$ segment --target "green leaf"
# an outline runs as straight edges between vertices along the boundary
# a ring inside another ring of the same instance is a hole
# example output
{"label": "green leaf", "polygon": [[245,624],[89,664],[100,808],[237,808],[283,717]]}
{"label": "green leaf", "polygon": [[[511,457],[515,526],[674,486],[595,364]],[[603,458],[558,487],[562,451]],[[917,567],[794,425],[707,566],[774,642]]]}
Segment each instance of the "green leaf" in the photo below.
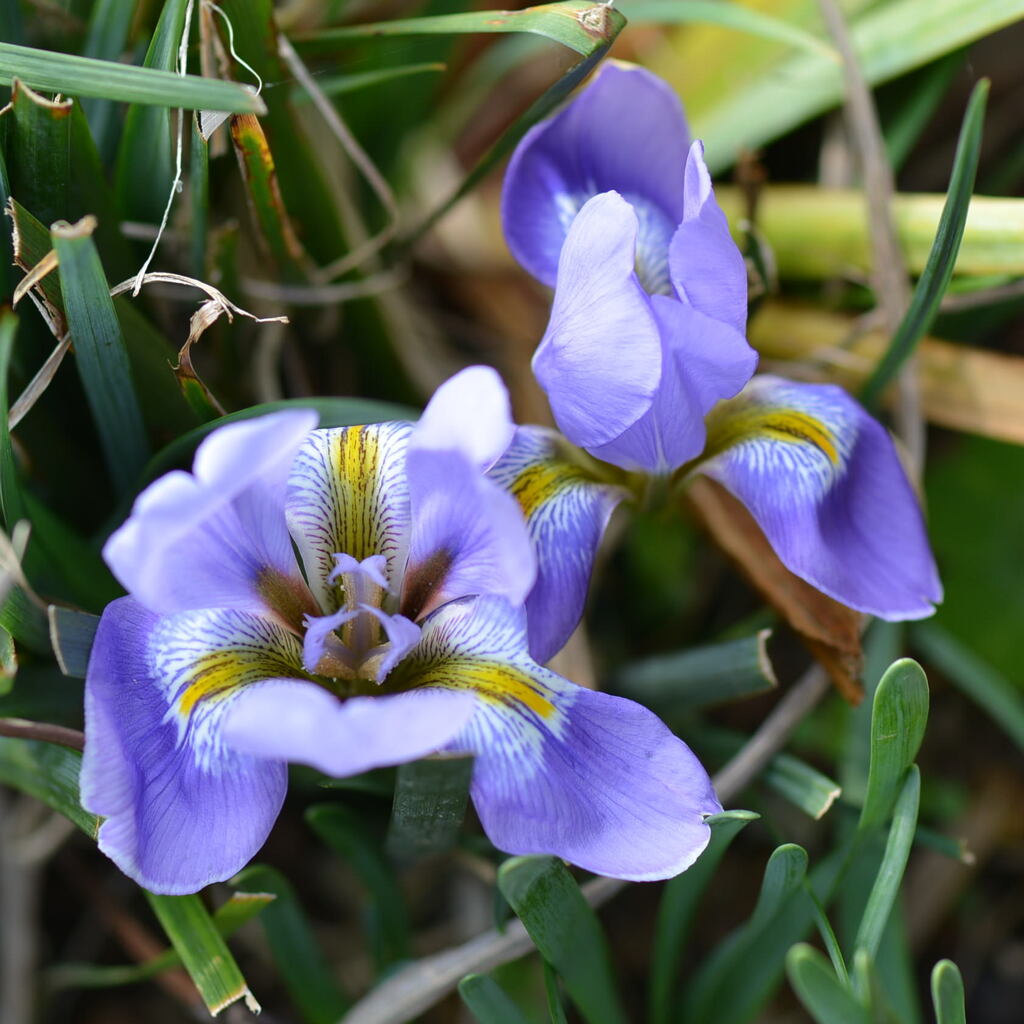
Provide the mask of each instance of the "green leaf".
{"label": "green leaf", "polygon": [[[89,17],[88,30],[82,53],[83,57],[107,61],[118,61],[125,48],[134,11],[132,5],[119,0],[98,0],[93,5]],[[120,130],[115,103],[111,99],[81,95],[83,99],[82,105],[98,151],[104,161],[109,162],[116,152],[117,137]]]}
{"label": "green leaf", "polygon": [[0,42],[0,84],[10,85],[15,77],[36,89],[73,96],[94,97],[156,106],[261,113],[266,109],[253,90],[230,82],[196,76],[181,76],[166,71],[154,70],[150,63],[143,69],[114,61],[98,60]]}
{"label": "green leaf", "polygon": [[529,1024],[527,1019],[508,995],[492,978],[486,975],[470,974],[461,980],[458,986],[459,994],[463,1002],[480,1024]]}
{"label": "green leaf", "polygon": [[305,819],[316,833],[347,862],[360,879],[369,896],[367,929],[375,962],[383,969],[410,956],[410,926],[400,886],[392,868],[381,854],[380,845],[369,833],[354,812],[339,804],[321,804],[308,808]]}
{"label": "green leaf", "polygon": [[563,980],[568,994],[589,1024],[620,1024],[626,1020],[616,992],[608,949],[599,922],[564,864],[553,857],[513,857],[500,866],[497,885],[522,922],[541,955],[554,966]]}
{"label": "green leaf", "polygon": [[81,808],[79,793],[80,753],[52,743],[0,736],[0,781],[35,797],[66,817],[94,840],[99,830],[100,819]]}
{"label": "green leaf", "polygon": [[804,1006],[819,1024],[870,1024],[871,1019],[866,1011],[840,982],[826,959],[811,946],[801,943],[791,947],[786,957],[786,968],[789,980]]}
{"label": "green leaf", "polygon": [[272,893],[276,898],[263,912],[260,919],[266,934],[271,953],[291,997],[307,1024],[335,1024],[343,1017],[349,1006],[349,1000],[337,983],[323,951],[317,942],[290,882],[276,869],[262,865],[254,865],[243,870],[232,882],[239,887]]}
{"label": "green leaf", "polygon": [[911,634],[912,641],[917,650],[960,690],[973,700],[1024,750],[1024,698],[1009,680],[957,639],[954,635],[935,623],[914,625]]}
{"label": "green leaf", "polygon": [[[753,150],[841,103],[844,87],[839,63],[822,55],[801,52],[783,60],[747,60],[754,68],[711,65],[718,88],[706,90],[700,101],[687,104],[694,136],[707,140],[706,160],[713,175],[733,164],[742,150]],[[1019,19],[1024,13],[1024,0],[891,0],[883,4],[873,4],[856,14],[850,26],[853,43],[868,83],[875,86],[934,60]],[[686,68],[675,72],[665,67],[672,84],[684,85]]]}
{"label": "green leaf", "polygon": [[209,228],[209,144],[200,134],[197,116],[193,115],[191,125],[189,183],[190,223],[190,248],[191,272],[198,280],[205,280],[207,275],[206,257]]}
{"label": "green leaf", "polygon": [[931,976],[931,991],[937,1024],[966,1024],[965,997],[962,977],[956,965],[947,958],[936,963]]}
{"label": "green leaf", "polygon": [[613,689],[664,714],[740,699],[774,689],[778,684],[765,646],[772,631],[765,629],[752,636],[674,653],[654,656],[627,664],[615,676]]}
{"label": "green leaf", "polygon": [[929,696],[926,676],[918,664],[910,659],[901,659],[891,666],[880,681],[873,700],[871,730],[871,754],[867,790],[857,829],[862,835],[884,824],[904,784],[907,771],[914,761],[923,738],[928,712]]}
{"label": "green leaf", "polygon": [[50,604],[49,609],[50,639],[61,673],[74,678],[84,679],[96,631],[100,622],[99,616]]}
{"label": "green leaf", "polygon": [[346,426],[400,420],[416,420],[420,413],[412,408],[391,403],[355,398],[304,398],[275,401],[248,407],[197,427],[173,441],[154,456],[146,467],[142,482],[148,481],[186,462],[202,440],[215,429],[227,423],[248,419],[286,409],[311,408],[320,414],[319,427]]}
{"label": "green leaf", "polygon": [[50,644],[48,626],[45,614],[42,610],[25,592],[21,586],[14,584],[0,602],[0,627],[11,633],[16,640],[36,653],[44,655],[50,654]]}
{"label": "green leaf", "polygon": [[762,777],[765,783],[815,820],[822,818],[842,792],[838,783],[802,760],[785,753],[780,753],[769,762]]}
{"label": "green leaf", "polygon": [[12,634],[6,628],[0,627],[0,697],[7,694],[11,691],[17,672],[18,662]]}
{"label": "green leaf", "polygon": [[8,423],[9,406],[8,393],[8,381],[11,357],[19,318],[9,309],[2,309],[0,313],[0,510],[6,530],[12,530],[15,524],[26,517]]}
{"label": "green leaf", "polygon": [[780,18],[773,17],[737,3],[719,0],[626,0],[619,5],[633,27],[645,24],[689,24],[696,23],[713,24],[790,45],[813,54],[826,56],[831,60],[838,60],[836,52],[828,42]]}
{"label": "green leaf", "polygon": [[[162,953],[140,964],[106,966],[70,963],[60,964],[47,973],[48,982],[54,988],[94,988],[118,986],[144,981],[168,970],[181,966],[181,959],[176,950],[168,949]],[[272,903],[275,896],[267,893],[236,892],[214,912],[212,920],[220,935],[227,938]]]}
{"label": "green leaf", "polygon": [[386,845],[389,853],[400,860],[413,860],[453,847],[464,817],[468,799],[468,791],[473,769],[473,758],[469,756],[437,756],[399,766]]}
{"label": "green leaf", "polygon": [[259,1013],[259,1005],[253,996],[233,956],[198,895],[171,896],[155,894],[144,890],[148,901],[210,1012],[214,1015],[238,1000],[243,998],[250,1011]]}
{"label": "green leaf", "polygon": [[[172,152],[172,113],[163,106],[157,107],[135,103],[128,109],[117,160],[116,190],[123,213],[129,219],[158,224],[162,218],[174,176],[174,160]],[[144,61],[145,67],[173,77],[180,42],[184,30],[188,0],[165,0]]]}
{"label": "green leaf", "polygon": [[[402,66],[321,78],[317,80],[320,88],[327,96],[338,96],[353,92],[404,77],[426,73],[438,73],[446,70],[446,64],[438,62],[422,62]],[[308,102],[309,98],[305,93],[300,93],[295,96],[295,103]]]}
{"label": "green leaf", "polygon": [[718,1024],[748,1020],[751,1002],[756,1004],[759,987],[750,983],[751,965],[755,962],[759,969],[771,975],[774,971],[771,957],[763,954],[760,948],[767,941],[780,966],[786,946],[779,943],[795,929],[797,938],[811,925],[813,906],[804,885],[807,866],[807,854],[800,846],[785,844],[774,851],[767,864],[757,904],[747,923],[722,942],[704,962],[684,993],[684,1019],[698,1021],[713,1020]]}
{"label": "green leaf", "polygon": [[123,337],[100,261],[91,237],[91,225],[84,219],[76,225],[55,224],[51,231],[51,239],[59,259],[61,287],[69,326],[75,346],[77,366],[101,441],[107,465],[118,492],[125,493],[138,477],[149,456],[141,413],[136,398]]}
{"label": "green leaf", "polygon": [[315,55],[336,52],[341,44],[358,38],[423,35],[482,34],[521,32],[538,34],[563,45],[582,55],[588,55],[594,51],[595,41],[612,31],[612,39],[626,21],[621,14],[599,3],[593,3],[588,0],[565,0],[565,2],[538,5],[519,10],[494,10],[440,15],[326,29],[307,36],[298,35],[292,39],[299,51]]}
{"label": "green leaf", "polygon": [[700,899],[710,883],[718,865],[735,836],[749,823],[758,819],[759,815],[746,810],[731,810],[710,817],[706,820],[712,830],[708,845],[695,863],[683,873],[668,881],[664,887],[658,911],[650,979],[651,1024],[668,1024],[671,1019],[671,1006],[685,942]]}
{"label": "green leaf", "polygon": [[864,949],[873,960],[877,954],[885,927],[900,886],[915,834],[920,794],[920,774],[916,765],[911,765],[895,805],[894,816],[881,866],[864,911],[854,944],[855,949]]}
{"label": "green leaf", "polygon": [[975,85],[961,127],[947,197],[933,245],[923,272],[914,290],[909,306],[890,343],[888,349],[862,390],[861,399],[870,408],[876,406],[886,388],[933,322],[952,275],[963,234],[977,171],[989,82],[983,79]]}

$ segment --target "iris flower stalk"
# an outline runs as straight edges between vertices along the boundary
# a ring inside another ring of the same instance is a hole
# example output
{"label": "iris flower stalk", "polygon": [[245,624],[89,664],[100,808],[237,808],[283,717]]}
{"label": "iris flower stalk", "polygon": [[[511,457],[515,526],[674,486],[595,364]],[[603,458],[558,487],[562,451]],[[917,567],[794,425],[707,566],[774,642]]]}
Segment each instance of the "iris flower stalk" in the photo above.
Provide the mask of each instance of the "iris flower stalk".
{"label": "iris flower stalk", "polygon": [[[691,141],[682,106],[669,86],[646,69],[613,62],[601,68],[589,86],[557,114],[528,131],[510,160],[502,197],[503,224],[509,248],[524,268],[554,290],[551,318],[532,363],[562,434],[595,459],[632,475],[642,474],[685,484],[701,473],[718,481],[748,508],[785,566],[821,591],[853,608],[892,621],[930,616],[943,595],[917,498],[886,430],[838,386],[796,383],[770,375],[753,376],[758,357],[744,339],[747,311],[746,268],[713,192],[700,141]],[[606,489],[616,473],[571,455],[577,474]],[[532,534],[542,539],[543,527],[524,505]],[[586,581],[576,588],[575,614],[581,613]],[[594,508],[602,499],[579,497]]]}
{"label": "iris flower stalk", "polygon": [[[535,587],[539,566],[518,502],[489,475],[499,458],[520,462],[530,454],[515,437],[506,394],[495,372],[479,367],[465,371],[440,388],[417,425],[401,422],[318,430],[311,411],[292,410],[221,426],[199,445],[191,472],[170,472],[140,494],[126,523],[108,541],[103,555],[129,594],[109,604],[102,617],[87,670],[83,806],[104,817],[98,845],[128,876],[157,893],[186,893],[231,876],[257,853],[285,798],[288,761],[341,777],[443,751],[474,754],[471,794],[483,827],[496,846],[510,853],[552,853],[595,872],[636,880],[670,877],[689,866],[709,840],[705,816],[721,810],[707,775],[689,749],[648,710],[629,701],[575,686],[529,657],[524,599]],[[540,565],[549,605],[534,599],[529,618],[543,622],[558,603],[559,570]],[[546,502],[563,529],[575,529],[573,501]]]}

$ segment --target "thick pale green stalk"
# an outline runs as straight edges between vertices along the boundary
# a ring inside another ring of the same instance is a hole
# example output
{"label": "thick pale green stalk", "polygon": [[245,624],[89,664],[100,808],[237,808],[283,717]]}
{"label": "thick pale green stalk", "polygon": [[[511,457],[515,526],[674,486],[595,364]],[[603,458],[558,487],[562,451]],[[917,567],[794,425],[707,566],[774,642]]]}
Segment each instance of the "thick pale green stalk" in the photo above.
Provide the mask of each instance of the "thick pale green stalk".
{"label": "thick pale green stalk", "polygon": [[[809,186],[773,186],[765,189],[758,202],[757,226],[774,253],[781,277],[816,279],[867,273],[870,263],[870,248],[862,194],[855,190],[826,189]],[[1024,233],[1024,200],[976,196],[971,199],[964,233],[954,273],[958,275],[1024,275],[1024,249],[1019,242]],[[946,198],[940,194],[899,194],[894,197],[893,210],[899,241],[911,273],[920,274],[927,263]],[[716,196],[734,228],[745,215],[743,195],[735,187],[716,187]]]}

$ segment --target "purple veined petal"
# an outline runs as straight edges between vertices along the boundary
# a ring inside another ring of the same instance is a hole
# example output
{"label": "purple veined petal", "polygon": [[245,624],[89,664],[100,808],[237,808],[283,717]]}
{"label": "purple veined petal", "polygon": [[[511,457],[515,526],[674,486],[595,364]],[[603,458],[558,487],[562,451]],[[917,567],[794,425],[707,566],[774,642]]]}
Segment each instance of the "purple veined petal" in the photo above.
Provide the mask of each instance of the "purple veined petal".
{"label": "purple veined petal", "polygon": [[680,301],[656,294],[650,300],[657,320],[662,348],[663,371],[661,383],[648,412],[617,438],[605,445],[589,449],[595,457],[626,469],[658,474],[669,473],[699,455],[704,449],[706,437],[704,417],[718,401],[735,396],[749,380],[757,365],[757,354],[747,343],[744,337],[727,324],[709,317]]}
{"label": "purple veined petal", "polygon": [[512,418],[508,392],[497,371],[488,366],[471,366],[454,375],[437,389],[414,428],[410,440],[410,447],[423,450],[448,450],[461,452],[474,464],[487,471],[511,443],[515,428]]}
{"label": "purple veined petal", "polygon": [[662,375],[661,340],[649,298],[640,285],[633,268],[637,223],[633,208],[615,193],[606,193],[589,200],[574,221],[560,256],[559,280],[546,333],[533,357],[533,371],[548,396],[558,428],[574,443],[589,450],[611,442],[646,413],[655,395]]}
{"label": "purple veined petal", "polygon": [[161,477],[139,495],[128,520],[109,538],[103,555],[120,582],[146,607],[163,614],[199,607],[235,607],[257,612],[266,609],[265,584],[270,575],[301,594],[305,591],[294,557],[284,515],[284,489],[289,469],[302,440],[316,425],[317,413],[298,409],[229,424],[212,432],[197,449],[193,475],[178,470]]}
{"label": "purple veined petal", "polygon": [[[177,708],[172,708],[185,664],[168,649],[167,620],[157,617],[130,596],[111,603],[102,616],[89,663],[85,693],[86,739],[81,778],[82,806],[106,818],[98,834],[99,847],[133,880],[157,893],[189,893],[235,874],[262,846],[284,799],[287,781],[285,763],[236,753],[220,743],[217,708],[224,708],[231,668],[227,660],[207,660],[207,673],[196,677],[192,703],[184,714],[179,710],[189,691],[179,694]],[[250,649],[239,678],[274,674],[282,656],[297,655],[297,640],[284,641],[284,654]],[[220,613],[263,625],[263,632],[276,637],[289,636],[273,624],[236,611]],[[189,620],[202,613],[187,612],[181,614]]]}
{"label": "purple veined petal", "polygon": [[404,565],[408,542],[409,506],[404,464],[412,424],[402,422],[318,430],[309,435],[297,454],[288,485],[286,508],[288,525],[303,562],[309,585],[324,611],[336,610],[338,594],[327,582],[336,565],[335,556],[341,552],[360,562],[375,555],[385,556],[387,580],[393,587]]}
{"label": "purple veined petal", "polygon": [[720,482],[747,506],[786,567],[831,597],[855,609],[889,620],[915,619],[930,615],[943,595],[919,505],[887,431],[838,386],[793,383],[776,377],[759,376],[735,399],[718,407],[709,419],[708,459],[698,469]]}
{"label": "purple veined petal", "polygon": [[580,688],[534,663],[525,652],[524,613],[496,598],[483,598],[446,605],[425,623],[422,645],[410,656],[409,685],[474,693],[478,711],[448,748],[476,755],[471,793],[484,829],[498,848],[514,854],[554,854],[595,873],[639,881],[671,877],[688,867],[706,846],[710,831],[703,817],[721,810],[706,773],[689,749],[652,712],[630,701]]}
{"label": "purple veined petal", "polygon": [[252,755],[307,764],[335,777],[342,777],[423,757],[443,748],[475,712],[475,700],[466,693],[436,691],[340,699],[313,684],[266,683],[252,689],[232,705],[224,726],[225,741],[234,749]]}
{"label": "purple veined petal", "polygon": [[537,579],[526,600],[530,655],[540,664],[547,661],[562,648],[582,617],[597,549],[612,512],[628,493],[624,489],[597,481],[588,474],[585,468],[567,457],[565,443],[556,432],[539,427],[518,427],[512,445],[491,471],[491,477],[516,499],[524,516],[537,559]]}
{"label": "purple veined petal", "polygon": [[710,176],[703,159],[703,144],[695,140],[688,155],[685,172],[685,216],[672,237],[668,258],[672,283],[678,297],[706,315],[729,325],[741,334],[745,333],[747,314],[747,273],[744,259],[731,236],[727,221],[714,196]]}
{"label": "purple veined petal", "polygon": [[417,621],[447,601],[478,594],[498,594],[517,604],[525,600],[536,578],[536,561],[523,517],[517,502],[459,452],[410,450],[406,461],[412,520],[411,538],[400,607],[404,615]]}
{"label": "purple veined petal", "polygon": [[573,218],[589,197],[615,189],[642,211],[642,253],[665,251],[672,232],[683,216],[683,169],[690,137],[677,95],[664,81],[645,69],[610,60],[595,75],[590,85],[558,114],[530,130],[516,148],[506,173],[502,198],[502,219],[506,240],[517,261],[540,281],[554,288],[559,270],[559,255]]}

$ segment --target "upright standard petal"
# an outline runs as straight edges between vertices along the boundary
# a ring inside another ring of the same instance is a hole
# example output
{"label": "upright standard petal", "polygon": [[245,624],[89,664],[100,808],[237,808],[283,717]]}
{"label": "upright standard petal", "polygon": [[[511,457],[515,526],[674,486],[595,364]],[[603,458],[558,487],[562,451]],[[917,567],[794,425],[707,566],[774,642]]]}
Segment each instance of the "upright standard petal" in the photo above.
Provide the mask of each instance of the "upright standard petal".
{"label": "upright standard petal", "polygon": [[747,308],[747,274],[744,259],[731,236],[727,221],[714,196],[710,176],[703,159],[703,145],[696,140],[688,153],[685,170],[685,214],[671,240],[668,258],[672,283],[678,297],[709,317],[727,324],[742,335],[746,330]]}
{"label": "upright standard petal", "polygon": [[558,282],[548,328],[533,358],[534,373],[548,396],[557,425],[572,442],[589,450],[614,440],[648,412],[662,376],[662,356],[658,327],[651,305],[633,269],[637,229],[636,213],[617,193],[609,192],[589,200],[575,219],[560,256]]}
{"label": "upright standard petal", "polygon": [[500,599],[484,598],[448,604],[426,622],[421,646],[410,656],[404,682],[421,690],[443,689],[474,694],[478,711],[448,748],[476,754],[471,793],[485,831],[497,847],[513,854],[554,854],[597,873],[634,880],[669,878],[688,867],[704,848],[710,835],[703,817],[721,810],[706,773],[688,748],[648,710],[629,701],[580,688],[532,662],[525,652],[525,615]]}
{"label": "upright standard petal", "polygon": [[177,471],[163,476],[139,495],[128,520],[108,539],[103,555],[120,582],[146,607],[161,614],[202,607],[234,607],[258,612],[268,607],[268,591],[295,590],[288,603],[301,602],[302,580],[298,573],[284,516],[285,483],[300,442],[316,427],[317,415],[314,411],[295,410],[229,424],[212,432],[197,449],[193,474]]}
{"label": "upright standard petal", "polygon": [[[99,846],[131,879],[157,893],[189,893],[235,874],[262,846],[285,797],[286,764],[233,752],[220,742],[217,711],[234,683],[287,670],[288,653],[260,647],[253,637],[281,632],[271,622],[255,627],[232,652],[222,646],[219,655],[191,662],[188,649],[198,643],[193,613],[183,613],[188,620],[177,645],[167,627],[180,617],[159,618],[129,596],[107,606],[96,635],[85,684],[86,740],[81,779],[82,806],[106,818],[98,835]],[[221,614],[259,621],[237,611]]]}
{"label": "upright standard petal", "polygon": [[748,507],[782,561],[791,571],[845,605],[890,621],[928,617],[943,594],[918,502],[886,430],[837,386],[800,384],[762,375],[754,379],[739,397],[717,408],[708,420],[708,456],[698,469],[720,482]]}
{"label": "upright standard petal", "polygon": [[359,562],[376,555],[384,555],[388,580],[393,585],[404,565],[408,542],[409,518],[408,493],[405,476],[405,460],[411,424],[397,422],[319,430],[309,435],[299,451],[289,480],[286,507],[288,524],[304,565],[309,585],[324,610],[333,611],[337,605],[337,595],[328,580],[336,566],[335,555],[346,554]]}
{"label": "upright standard petal", "polygon": [[526,600],[530,657],[543,664],[562,648],[583,615],[596,552],[612,512],[628,493],[622,488],[599,481],[588,472],[578,451],[575,460],[566,443],[555,431],[539,427],[518,427],[512,445],[491,471],[491,477],[514,497],[521,509],[536,554],[537,579]]}
{"label": "upright standard petal", "polygon": [[650,299],[657,320],[662,350],[663,378],[648,412],[617,438],[605,445],[589,449],[595,457],[627,469],[659,474],[668,473],[699,455],[704,448],[706,437],[704,417],[718,401],[735,396],[750,378],[757,364],[757,355],[742,335],[726,323],[716,320],[677,300],[658,295]]}
{"label": "upright standard petal", "polygon": [[516,148],[506,174],[502,198],[502,221],[508,245],[521,265],[545,284],[555,286],[561,248],[576,214],[590,197],[614,189],[641,211],[643,253],[665,253],[671,234],[683,216],[683,168],[690,138],[679,98],[664,81],[642,68],[609,61],[596,74],[591,84],[558,114],[530,130]]}
{"label": "upright standard petal", "polygon": [[454,375],[437,389],[414,428],[410,440],[410,448],[423,450],[459,451],[473,464],[486,471],[494,464],[511,442],[515,429],[507,390],[496,370],[486,366],[470,366]]}
{"label": "upright standard petal", "polygon": [[461,452],[410,449],[406,462],[411,514],[411,535],[400,606],[403,615],[418,620],[448,601],[477,594],[498,594],[517,604],[525,600],[536,578],[535,558],[522,514],[516,502]]}

